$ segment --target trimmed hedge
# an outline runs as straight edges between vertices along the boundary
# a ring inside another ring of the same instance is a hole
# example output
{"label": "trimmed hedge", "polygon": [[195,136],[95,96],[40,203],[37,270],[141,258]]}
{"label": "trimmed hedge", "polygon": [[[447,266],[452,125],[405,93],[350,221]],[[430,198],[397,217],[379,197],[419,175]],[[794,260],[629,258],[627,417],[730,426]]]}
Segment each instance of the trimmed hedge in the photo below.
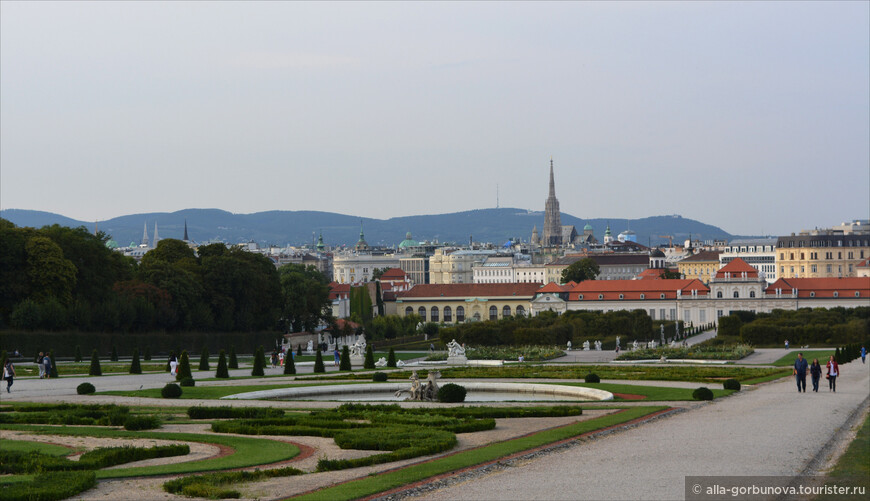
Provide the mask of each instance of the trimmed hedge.
{"label": "trimmed hedge", "polygon": [[163,486],[164,490],[170,493],[191,497],[200,497],[212,499],[218,499],[239,498],[241,494],[237,491],[223,488],[222,486],[255,481],[265,478],[272,478],[299,475],[305,473],[300,470],[290,467],[262,470],[210,473],[183,477],[168,481]]}
{"label": "trimmed hedge", "polygon": [[194,387],[195,385],[195,380],[191,377],[186,377],[179,382],[180,386],[185,387]]}
{"label": "trimmed hedge", "polygon": [[66,472],[52,472],[40,474],[28,481],[9,483],[0,482],[3,501],[54,501],[68,498],[88,490],[96,485],[95,473],[91,471],[70,471]]}
{"label": "trimmed hedge", "polygon": [[386,373],[380,372],[374,372],[372,378],[374,382],[385,382],[388,380],[388,376]]}
{"label": "trimmed hedge", "polygon": [[88,382],[84,382],[77,386],[77,394],[81,395],[92,394],[96,392],[94,385]]}
{"label": "trimmed hedge", "polygon": [[735,379],[728,379],[723,382],[723,388],[727,390],[733,390],[738,391],[742,388],[740,382]]}
{"label": "trimmed hedge", "polygon": [[439,388],[437,395],[438,401],[444,403],[455,403],[462,402],[466,399],[467,391],[465,387],[453,383],[449,383]]}
{"label": "trimmed hedge", "polygon": [[712,391],[705,387],[699,387],[698,389],[694,390],[692,395],[695,400],[713,400],[714,396]]}
{"label": "trimmed hedge", "polygon": [[165,385],[161,392],[161,396],[164,398],[179,398],[182,394],[182,390],[180,386],[174,383],[170,383]]}
{"label": "trimmed hedge", "polygon": [[326,371],[323,360],[321,350],[318,348],[316,352],[315,363],[314,362],[313,373],[325,373]]}
{"label": "trimmed hedge", "polygon": [[152,415],[143,415],[139,416],[128,416],[124,424],[124,428],[129,431],[147,430],[159,428],[162,424],[159,417]]}
{"label": "trimmed hedge", "polygon": [[584,382],[589,383],[600,383],[600,378],[597,374],[593,373],[590,373],[585,376]]}
{"label": "trimmed hedge", "polygon": [[274,408],[270,408],[220,407],[191,406],[187,411],[188,417],[192,419],[212,419],[233,418],[237,419],[242,418],[255,419],[277,417],[282,417],[286,414],[283,409]]}

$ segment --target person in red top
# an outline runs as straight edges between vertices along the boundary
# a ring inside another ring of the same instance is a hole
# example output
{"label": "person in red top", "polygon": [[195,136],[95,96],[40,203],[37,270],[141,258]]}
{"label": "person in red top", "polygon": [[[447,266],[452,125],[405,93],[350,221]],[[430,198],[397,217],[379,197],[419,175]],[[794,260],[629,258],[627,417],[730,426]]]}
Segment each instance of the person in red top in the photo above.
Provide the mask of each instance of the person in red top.
{"label": "person in red top", "polygon": [[829,382],[829,390],[836,392],[836,379],[839,374],[839,368],[837,363],[834,359],[834,356],[831,356],[829,361],[827,364],[827,375]]}

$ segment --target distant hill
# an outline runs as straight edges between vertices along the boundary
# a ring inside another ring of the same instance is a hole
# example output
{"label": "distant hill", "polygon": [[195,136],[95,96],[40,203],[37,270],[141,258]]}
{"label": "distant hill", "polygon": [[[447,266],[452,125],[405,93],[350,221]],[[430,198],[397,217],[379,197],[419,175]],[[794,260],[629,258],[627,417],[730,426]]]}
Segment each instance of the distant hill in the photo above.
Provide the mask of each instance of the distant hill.
{"label": "distant hill", "polygon": [[[372,245],[397,245],[409,231],[416,240],[437,240],[441,242],[467,242],[472,235],[474,241],[502,243],[514,237],[529,241],[534,225],[542,232],[544,219],[543,212],[530,212],[524,209],[500,208],[444,214],[396,217],[384,220],[317,211],[271,211],[248,214],[235,214],[217,209],[187,209],[169,213],[153,213],[126,215],[99,222],[99,229],[111,235],[121,245],[141,242],[143,226],[147,225],[149,238],[153,238],[155,221],[161,238],[182,238],[185,219],[191,240],[199,242],[218,240],[230,243],[253,241],[262,245],[275,244],[279,245],[312,243],[322,230],[326,245],[353,245],[358,240],[361,221],[367,242]],[[575,225],[579,233],[587,222],[592,225],[596,238],[602,240],[608,221],[614,236],[628,228],[637,233],[637,241],[645,245],[650,241],[654,246],[668,241],[658,235],[672,235],[675,242],[681,242],[690,236],[704,240],[736,238],[720,228],[680,216],[656,216],[639,219],[580,219],[562,212],[561,219],[563,225]],[[19,226],[39,227],[54,224],[73,227],[84,226],[93,231],[94,223],[74,220],[61,215],[40,211],[9,209],[0,211],[0,216]]]}

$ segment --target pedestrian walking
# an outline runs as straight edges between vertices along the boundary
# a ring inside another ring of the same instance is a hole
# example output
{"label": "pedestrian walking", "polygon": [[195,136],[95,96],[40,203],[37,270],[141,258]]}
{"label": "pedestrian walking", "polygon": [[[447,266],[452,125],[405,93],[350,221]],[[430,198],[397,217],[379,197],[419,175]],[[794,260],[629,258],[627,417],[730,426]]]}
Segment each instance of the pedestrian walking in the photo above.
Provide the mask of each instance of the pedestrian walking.
{"label": "pedestrian walking", "polygon": [[832,355],[827,365],[827,376],[829,383],[829,391],[836,392],[836,379],[839,374],[839,368],[837,363]]}
{"label": "pedestrian walking", "polygon": [[277,353],[273,351],[270,358],[271,366],[273,369],[277,367],[278,360]]}
{"label": "pedestrian walking", "polygon": [[334,356],[334,366],[339,368],[340,364],[340,355],[339,351],[336,345],[336,347],[333,354]]}
{"label": "pedestrian walking", "polygon": [[177,358],[174,352],[174,351],[170,353],[169,361],[170,369],[170,373],[173,377],[177,375],[177,369],[178,363]]}
{"label": "pedestrian walking", "polygon": [[52,362],[48,353],[46,353],[43,358],[43,370],[45,379],[49,379],[51,372]]}
{"label": "pedestrian walking", "polygon": [[789,346],[789,341],[786,339],[784,342],[785,349],[788,350]]}
{"label": "pedestrian walking", "polygon": [[822,371],[820,364],[817,358],[813,360],[813,361],[809,368],[810,372],[813,389],[814,392],[818,392],[819,384],[820,379]]}
{"label": "pedestrian walking", "polygon": [[808,365],[806,359],[803,358],[802,353],[799,353],[797,358],[794,364],[794,373],[798,389],[799,392],[803,391],[805,394],[806,390],[806,377],[808,369]]}
{"label": "pedestrian walking", "polygon": [[282,350],[282,351],[278,353],[279,362],[279,366],[282,367],[284,366],[284,357],[285,357],[283,349]]}
{"label": "pedestrian walking", "polygon": [[3,373],[3,377],[7,383],[7,393],[11,393],[11,388],[15,374],[15,370],[12,361],[7,359],[4,365]]}
{"label": "pedestrian walking", "polygon": [[43,352],[39,352],[37,359],[38,371],[40,380],[41,379],[43,379],[45,375],[44,366],[43,364],[44,354]]}
{"label": "pedestrian walking", "polygon": [[866,360],[866,354],[867,352],[866,347],[862,346],[860,352],[861,357],[862,361],[862,364],[864,364]]}

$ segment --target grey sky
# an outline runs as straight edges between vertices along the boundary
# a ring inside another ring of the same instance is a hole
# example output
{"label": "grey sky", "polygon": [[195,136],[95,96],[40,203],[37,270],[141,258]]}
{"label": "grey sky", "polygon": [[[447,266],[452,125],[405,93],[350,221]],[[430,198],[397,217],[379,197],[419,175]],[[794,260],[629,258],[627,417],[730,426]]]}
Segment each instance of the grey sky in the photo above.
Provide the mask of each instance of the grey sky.
{"label": "grey sky", "polygon": [[494,206],[499,184],[501,205],[542,210],[547,192],[548,159],[554,157],[561,210],[580,217],[637,217],[678,213],[742,234],[781,234],[870,215],[870,2],[775,2],[445,3],[15,2],[0,2],[0,207],[53,211],[88,221],[132,213],[210,206],[243,213],[265,210],[323,210],[374,217],[449,212]]}

